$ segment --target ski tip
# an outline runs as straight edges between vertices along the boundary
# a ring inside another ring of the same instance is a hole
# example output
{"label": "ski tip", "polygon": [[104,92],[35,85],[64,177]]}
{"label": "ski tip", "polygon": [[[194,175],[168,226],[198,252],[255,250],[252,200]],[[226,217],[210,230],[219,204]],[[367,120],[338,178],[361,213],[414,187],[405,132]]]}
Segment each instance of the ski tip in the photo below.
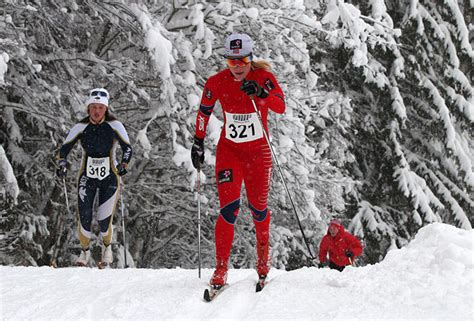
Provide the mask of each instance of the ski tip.
{"label": "ski tip", "polygon": [[265,281],[267,277],[267,275],[260,275],[256,285],[256,292],[261,292],[264,287],[266,283]]}
{"label": "ski tip", "polygon": [[204,293],[203,298],[206,302],[210,302],[212,300],[210,296],[210,293],[208,289],[205,289]]}
{"label": "ski tip", "polygon": [[225,285],[219,286],[215,285],[210,287],[210,288],[205,289],[203,297],[206,302],[209,302],[213,300],[216,296],[222,292],[227,285],[226,283]]}

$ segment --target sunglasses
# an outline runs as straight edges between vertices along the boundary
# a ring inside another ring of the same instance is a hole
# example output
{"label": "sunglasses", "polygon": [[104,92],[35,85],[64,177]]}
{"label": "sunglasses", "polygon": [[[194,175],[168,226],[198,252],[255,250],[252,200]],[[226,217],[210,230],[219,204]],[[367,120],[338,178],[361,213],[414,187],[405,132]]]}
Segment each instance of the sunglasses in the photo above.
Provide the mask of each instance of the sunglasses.
{"label": "sunglasses", "polygon": [[106,92],[102,91],[92,91],[90,95],[91,97],[94,96],[108,97],[108,94]]}
{"label": "sunglasses", "polygon": [[233,58],[235,59],[227,58],[226,61],[227,65],[231,68],[239,67],[243,67],[250,63],[252,60],[252,56],[250,55],[245,57],[239,58]]}

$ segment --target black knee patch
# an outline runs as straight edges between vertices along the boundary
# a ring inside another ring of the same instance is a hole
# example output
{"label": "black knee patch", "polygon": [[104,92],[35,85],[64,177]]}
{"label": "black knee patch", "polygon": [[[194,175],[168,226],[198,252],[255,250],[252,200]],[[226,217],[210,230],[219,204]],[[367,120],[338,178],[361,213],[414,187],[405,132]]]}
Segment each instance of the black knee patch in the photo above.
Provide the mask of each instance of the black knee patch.
{"label": "black knee patch", "polygon": [[255,221],[262,222],[267,216],[268,212],[268,208],[263,209],[265,210],[260,211],[256,209],[250,204],[249,205],[249,206],[251,210],[253,218]]}
{"label": "black knee patch", "polygon": [[238,199],[223,207],[220,211],[220,213],[226,222],[233,224],[235,223],[237,217],[235,213],[240,207],[240,199]]}

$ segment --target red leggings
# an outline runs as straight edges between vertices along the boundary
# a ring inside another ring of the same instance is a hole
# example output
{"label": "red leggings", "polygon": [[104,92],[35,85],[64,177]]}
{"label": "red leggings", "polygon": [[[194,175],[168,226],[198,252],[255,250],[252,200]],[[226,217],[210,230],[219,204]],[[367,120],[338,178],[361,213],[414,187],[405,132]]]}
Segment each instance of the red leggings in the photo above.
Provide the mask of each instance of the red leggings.
{"label": "red leggings", "polygon": [[267,208],[267,202],[270,183],[272,164],[271,150],[265,140],[257,147],[248,148],[237,146],[233,143],[228,143],[222,137],[216,150],[216,177],[220,206],[220,213],[215,226],[216,260],[217,267],[226,271],[234,235],[234,224],[240,208],[240,197],[242,182],[244,182],[249,204],[256,230],[257,248],[257,273],[266,275],[269,270],[269,234],[270,212]]}

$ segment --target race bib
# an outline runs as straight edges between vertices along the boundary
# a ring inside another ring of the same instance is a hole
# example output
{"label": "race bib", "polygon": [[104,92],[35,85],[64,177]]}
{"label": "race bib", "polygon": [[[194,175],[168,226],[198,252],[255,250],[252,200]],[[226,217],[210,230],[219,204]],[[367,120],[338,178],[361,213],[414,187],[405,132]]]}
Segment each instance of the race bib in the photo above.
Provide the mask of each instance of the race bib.
{"label": "race bib", "polygon": [[241,143],[253,141],[259,139],[263,137],[263,130],[256,113],[242,114],[234,114],[226,112],[226,137],[227,139],[237,143]]}
{"label": "race bib", "polygon": [[96,158],[88,157],[86,171],[87,169],[87,176],[90,178],[96,178],[100,180],[101,180],[107,177],[110,173],[110,164],[109,157],[100,158]]}

